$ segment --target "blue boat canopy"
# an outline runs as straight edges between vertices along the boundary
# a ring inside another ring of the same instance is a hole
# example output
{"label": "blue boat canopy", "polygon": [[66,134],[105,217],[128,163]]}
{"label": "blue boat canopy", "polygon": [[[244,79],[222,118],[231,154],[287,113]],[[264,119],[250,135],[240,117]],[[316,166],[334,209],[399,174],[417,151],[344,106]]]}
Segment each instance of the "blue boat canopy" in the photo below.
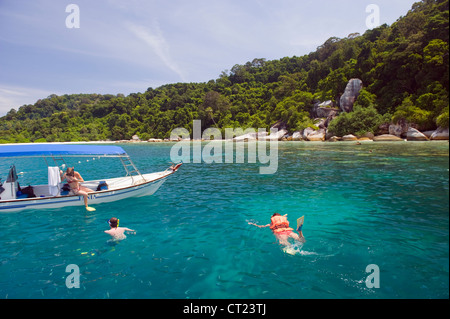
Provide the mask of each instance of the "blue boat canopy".
{"label": "blue boat canopy", "polygon": [[5,144],[0,146],[0,157],[22,157],[45,156],[93,156],[91,155],[100,156],[117,156],[126,155],[126,152],[120,146],[100,145],[88,145],[66,144]]}

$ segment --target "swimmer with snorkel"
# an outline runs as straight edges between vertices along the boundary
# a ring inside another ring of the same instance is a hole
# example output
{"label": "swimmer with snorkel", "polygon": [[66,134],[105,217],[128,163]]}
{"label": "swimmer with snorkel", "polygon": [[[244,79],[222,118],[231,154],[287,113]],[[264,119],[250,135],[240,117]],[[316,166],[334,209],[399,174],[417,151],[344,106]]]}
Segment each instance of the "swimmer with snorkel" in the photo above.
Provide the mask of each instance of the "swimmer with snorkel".
{"label": "swimmer with snorkel", "polygon": [[121,240],[126,238],[125,234],[125,231],[134,232],[136,231],[125,227],[119,227],[119,219],[114,217],[107,221],[110,226],[110,229],[105,231],[104,232],[110,235],[116,240]]}
{"label": "swimmer with snorkel", "polygon": [[300,242],[304,242],[305,239],[302,233],[302,228],[303,224],[300,225],[297,230],[299,234],[294,233],[294,229],[289,227],[289,222],[287,219],[287,214],[282,216],[278,213],[274,213],[271,218],[271,223],[266,225],[258,225],[249,221],[248,224],[256,226],[260,228],[270,227],[274,234],[281,244],[285,246],[289,245],[288,239],[291,238]]}

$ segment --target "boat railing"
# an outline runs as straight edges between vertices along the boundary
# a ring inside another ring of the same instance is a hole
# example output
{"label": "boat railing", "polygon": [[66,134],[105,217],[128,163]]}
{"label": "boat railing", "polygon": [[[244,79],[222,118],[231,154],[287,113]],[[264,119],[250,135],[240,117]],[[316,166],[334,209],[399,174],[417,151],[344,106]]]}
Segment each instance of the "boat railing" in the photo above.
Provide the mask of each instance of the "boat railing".
{"label": "boat railing", "polygon": [[132,178],[133,184],[133,185],[139,181],[134,181],[134,177],[140,177],[143,182],[145,182],[146,181],[144,177],[140,172],[131,159],[128,155],[124,155],[119,157],[126,171],[126,176],[130,176]]}

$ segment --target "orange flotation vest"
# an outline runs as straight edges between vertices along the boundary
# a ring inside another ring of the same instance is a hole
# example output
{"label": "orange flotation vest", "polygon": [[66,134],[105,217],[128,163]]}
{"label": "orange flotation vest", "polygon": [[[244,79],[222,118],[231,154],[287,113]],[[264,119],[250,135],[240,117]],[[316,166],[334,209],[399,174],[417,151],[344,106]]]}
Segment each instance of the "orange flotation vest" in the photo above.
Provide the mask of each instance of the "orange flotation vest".
{"label": "orange flotation vest", "polygon": [[277,215],[278,216],[272,216],[271,219],[271,224],[270,229],[276,233],[289,230],[293,230],[293,229],[289,227],[289,223],[286,217]]}

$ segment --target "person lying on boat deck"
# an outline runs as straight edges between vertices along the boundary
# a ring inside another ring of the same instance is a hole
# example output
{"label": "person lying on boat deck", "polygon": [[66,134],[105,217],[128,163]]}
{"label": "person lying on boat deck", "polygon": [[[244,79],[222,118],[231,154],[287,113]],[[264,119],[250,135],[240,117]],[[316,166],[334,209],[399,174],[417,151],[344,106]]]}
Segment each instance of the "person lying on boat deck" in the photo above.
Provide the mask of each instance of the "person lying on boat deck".
{"label": "person lying on boat deck", "polygon": [[258,225],[254,223],[249,222],[249,224],[256,226],[260,228],[269,227],[273,232],[278,240],[279,240],[280,244],[285,245],[285,246],[289,244],[288,239],[289,237],[294,239],[298,241],[304,241],[304,237],[301,230],[302,226],[298,229],[299,235],[293,232],[293,229],[289,227],[289,223],[287,219],[286,215],[281,216],[279,213],[274,213],[271,218],[271,223],[266,225]]}
{"label": "person lying on boat deck", "polygon": [[114,217],[108,221],[108,222],[110,226],[110,229],[105,231],[104,232],[110,235],[115,239],[120,239],[118,240],[125,239],[126,237],[124,233],[126,231],[135,232],[134,230],[124,227],[119,227],[119,219]]}
{"label": "person lying on boat deck", "polygon": [[[65,174],[61,176],[61,180],[67,179],[66,180],[70,187],[72,192],[76,195],[82,195],[84,198],[84,203],[86,207],[87,209],[88,207],[88,193],[90,192],[94,192],[94,191],[88,188],[81,185],[81,182],[84,182],[84,180],[78,172],[74,170],[74,167],[68,167]],[[59,172],[62,174],[62,171]]]}

